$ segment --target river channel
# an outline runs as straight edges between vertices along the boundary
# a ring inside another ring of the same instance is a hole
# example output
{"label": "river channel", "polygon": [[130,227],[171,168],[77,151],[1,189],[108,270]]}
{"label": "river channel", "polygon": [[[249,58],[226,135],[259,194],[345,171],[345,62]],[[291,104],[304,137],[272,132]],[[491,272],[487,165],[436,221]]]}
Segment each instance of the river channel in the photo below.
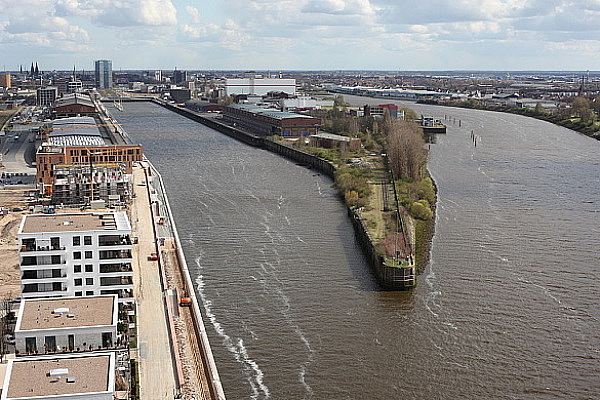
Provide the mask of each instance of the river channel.
{"label": "river channel", "polygon": [[[450,129],[431,146],[430,168],[439,188],[437,224],[430,263],[412,292],[386,292],[379,289],[353,236],[352,226],[328,178],[269,152],[245,145],[151,103],[124,103],[124,111],[109,110],[162,173],[190,268],[196,282],[214,355],[228,399],[588,399],[600,397],[600,251],[598,247],[600,224],[600,143],[570,130],[516,115],[406,104],[418,112],[446,119]],[[354,104],[386,102],[381,100],[347,97]],[[476,147],[471,138],[472,132],[478,139]]]}

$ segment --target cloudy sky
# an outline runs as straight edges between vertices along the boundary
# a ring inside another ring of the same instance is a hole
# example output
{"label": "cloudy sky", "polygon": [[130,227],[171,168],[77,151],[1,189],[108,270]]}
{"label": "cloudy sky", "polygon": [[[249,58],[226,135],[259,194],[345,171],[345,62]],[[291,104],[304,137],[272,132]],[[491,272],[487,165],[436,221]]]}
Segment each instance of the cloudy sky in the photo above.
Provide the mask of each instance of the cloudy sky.
{"label": "cloudy sky", "polygon": [[22,64],[26,67],[36,60],[42,70],[63,69],[92,69],[94,59],[112,59],[114,70],[125,69],[288,69],[334,70],[339,69],[401,70],[600,70],[600,0],[0,0],[0,69],[15,70]]}

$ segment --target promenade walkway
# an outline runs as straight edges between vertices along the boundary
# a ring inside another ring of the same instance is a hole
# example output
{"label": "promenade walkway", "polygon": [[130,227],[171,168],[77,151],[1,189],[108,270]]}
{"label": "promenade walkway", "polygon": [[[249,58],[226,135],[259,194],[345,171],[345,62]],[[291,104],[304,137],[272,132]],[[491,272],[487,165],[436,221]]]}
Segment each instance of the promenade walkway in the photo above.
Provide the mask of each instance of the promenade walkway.
{"label": "promenade walkway", "polygon": [[153,220],[146,186],[139,186],[145,179],[143,168],[137,167],[134,170],[134,192],[137,198],[132,202],[131,221],[133,230],[139,239],[139,244],[134,246],[134,270],[135,294],[137,301],[138,345],[137,359],[139,363],[140,383],[140,394],[142,399],[173,399],[176,392],[172,355],[163,301],[163,294],[157,262],[147,260],[148,255],[156,251],[155,244],[156,242],[152,228]]}

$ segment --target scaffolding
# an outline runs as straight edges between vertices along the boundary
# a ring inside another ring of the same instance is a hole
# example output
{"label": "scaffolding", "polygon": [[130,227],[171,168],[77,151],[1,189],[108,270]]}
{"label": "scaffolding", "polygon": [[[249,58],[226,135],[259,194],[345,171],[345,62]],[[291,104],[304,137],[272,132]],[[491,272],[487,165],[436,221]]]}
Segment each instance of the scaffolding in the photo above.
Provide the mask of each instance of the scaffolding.
{"label": "scaffolding", "polygon": [[132,191],[132,175],[126,173],[125,166],[118,164],[104,164],[82,165],[55,165],[54,170],[54,180],[51,199],[52,204],[59,204],[75,206],[91,204],[91,202],[101,200],[109,207],[122,206],[130,202]]}

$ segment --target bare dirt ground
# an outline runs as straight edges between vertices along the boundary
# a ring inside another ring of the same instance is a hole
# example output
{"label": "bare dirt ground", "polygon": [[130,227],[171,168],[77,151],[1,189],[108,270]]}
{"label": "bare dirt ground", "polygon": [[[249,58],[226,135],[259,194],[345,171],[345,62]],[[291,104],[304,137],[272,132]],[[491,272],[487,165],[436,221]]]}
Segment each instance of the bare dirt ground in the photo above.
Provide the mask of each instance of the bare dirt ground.
{"label": "bare dirt ground", "polygon": [[[20,292],[19,256],[18,247],[17,232],[24,212],[10,212],[6,215],[0,214],[0,299],[4,299],[17,297]],[[0,191],[0,207],[7,208],[11,210],[15,207],[26,209],[25,197],[23,195],[24,189],[4,189]]]}

